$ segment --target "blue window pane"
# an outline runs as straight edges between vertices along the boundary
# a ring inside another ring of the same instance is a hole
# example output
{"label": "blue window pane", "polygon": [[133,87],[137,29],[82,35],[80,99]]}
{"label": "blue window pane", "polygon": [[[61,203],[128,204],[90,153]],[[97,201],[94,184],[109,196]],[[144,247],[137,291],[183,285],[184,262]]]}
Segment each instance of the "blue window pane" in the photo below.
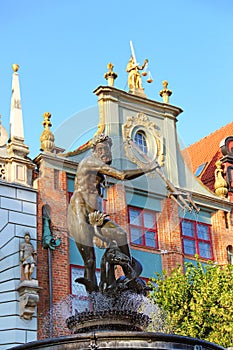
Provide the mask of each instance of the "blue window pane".
{"label": "blue window pane", "polygon": [[141,245],[143,244],[142,235],[142,230],[141,230],[137,228],[131,227],[131,241],[132,243]]}
{"label": "blue window pane", "polygon": [[129,213],[130,219],[130,224],[141,226],[141,222],[140,211],[135,209],[130,209]]}
{"label": "blue window pane", "polygon": [[197,224],[197,235],[199,239],[208,240],[210,239],[209,235],[208,226],[199,224]]}
{"label": "blue window pane", "polygon": [[187,239],[184,239],[183,244],[184,242],[184,252],[185,254],[194,255],[196,254],[195,241]]}
{"label": "blue window pane", "polygon": [[146,154],[147,154],[147,146],[146,137],[144,133],[145,132],[139,131],[135,134],[134,141],[136,144],[140,149],[140,150]]}
{"label": "blue window pane", "polygon": [[154,248],[156,247],[155,234],[155,233],[150,231],[146,231],[145,234],[145,242],[146,246],[152,247]]}
{"label": "blue window pane", "polygon": [[144,213],[144,226],[147,228],[154,228],[155,224],[155,218],[154,214],[150,213]]}
{"label": "blue window pane", "polygon": [[190,221],[183,220],[182,223],[182,234],[186,236],[193,237],[194,237],[194,224]]}
{"label": "blue window pane", "polygon": [[211,256],[211,252],[210,245],[211,244],[203,242],[199,242],[198,244],[199,248],[199,253],[200,257],[207,258],[209,258],[210,260]]}
{"label": "blue window pane", "polygon": [[196,177],[199,177],[204,169],[207,163],[204,163],[200,165],[196,170],[194,174]]}
{"label": "blue window pane", "polygon": [[67,175],[67,182],[68,192],[74,192],[74,176]]}

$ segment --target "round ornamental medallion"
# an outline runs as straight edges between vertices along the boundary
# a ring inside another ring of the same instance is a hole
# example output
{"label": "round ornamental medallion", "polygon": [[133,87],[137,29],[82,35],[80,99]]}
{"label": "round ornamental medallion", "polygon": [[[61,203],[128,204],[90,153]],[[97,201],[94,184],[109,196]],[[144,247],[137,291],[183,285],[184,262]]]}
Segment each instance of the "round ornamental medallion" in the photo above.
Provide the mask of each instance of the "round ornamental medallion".
{"label": "round ornamental medallion", "polygon": [[123,130],[122,131],[123,135],[124,147],[127,158],[134,163],[136,163],[139,167],[143,167],[146,163],[151,162],[157,159],[160,166],[164,165],[164,157],[162,144],[161,137],[155,124],[155,123],[150,121],[149,117],[143,113],[139,113],[135,116],[128,117],[126,123],[122,126]]}

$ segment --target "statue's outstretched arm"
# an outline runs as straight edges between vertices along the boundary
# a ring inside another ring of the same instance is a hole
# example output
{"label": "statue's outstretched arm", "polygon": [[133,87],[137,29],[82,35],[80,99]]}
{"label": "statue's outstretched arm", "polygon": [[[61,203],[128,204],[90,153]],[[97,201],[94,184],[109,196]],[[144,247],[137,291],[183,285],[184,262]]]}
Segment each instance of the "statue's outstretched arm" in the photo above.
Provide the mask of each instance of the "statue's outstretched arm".
{"label": "statue's outstretched arm", "polygon": [[156,163],[150,164],[145,166],[144,168],[138,169],[125,170],[121,171],[113,167],[106,165],[102,166],[99,170],[99,173],[106,175],[119,180],[131,180],[150,172],[154,170],[158,165],[157,161]]}
{"label": "statue's outstretched arm", "polygon": [[142,66],[138,66],[139,71],[140,70],[143,70],[148,62],[148,59],[145,59],[143,65]]}

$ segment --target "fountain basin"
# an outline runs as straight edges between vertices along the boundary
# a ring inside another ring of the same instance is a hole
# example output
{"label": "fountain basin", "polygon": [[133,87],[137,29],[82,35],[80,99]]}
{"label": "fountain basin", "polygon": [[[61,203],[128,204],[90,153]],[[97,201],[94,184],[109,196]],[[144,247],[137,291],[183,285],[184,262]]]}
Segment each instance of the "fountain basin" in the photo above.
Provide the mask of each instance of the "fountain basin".
{"label": "fountain basin", "polygon": [[176,350],[223,350],[224,348],[216,344],[198,339],[170,334],[148,332],[116,331],[94,331],[87,333],[82,333],[64,337],[43,340],[24,344],[10,349],[13,350],[19,350],[28,349],[32,350],[37,349],[63,350],[80,349],[84,350],[97,349],[146,349],[169,350],[175,349]]}
{"label": "fountain basin", "polygon": [[99,330],[112,331],[143,331],[146,326],[148,325],[151,320],[148,316],[138,312],[129,310],[121,310],[111,309],[113,310],[90,311],[78,313],[74,316],[69,317],[66,321],[68,328],[72,330],[74,334],[75,333],[82,333]]}

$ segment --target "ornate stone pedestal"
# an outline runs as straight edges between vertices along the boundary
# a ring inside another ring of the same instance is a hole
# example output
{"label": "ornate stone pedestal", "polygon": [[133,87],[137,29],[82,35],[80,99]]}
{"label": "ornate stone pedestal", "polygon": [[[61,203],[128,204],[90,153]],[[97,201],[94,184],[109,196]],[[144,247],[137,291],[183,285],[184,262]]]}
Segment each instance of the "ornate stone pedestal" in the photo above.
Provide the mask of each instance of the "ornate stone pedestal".
{"label": "ornate stone pedestal", "polygon": [[27,320],[31,320],[33,315],[35,311],[35,309],[39,301],[39,297],[38,293],[41,288],[38,285],[38,280],[23,280],[25,281],[21,282],[17,290],[19,292],[20,302],[20,317],[25,319]]}
{"label": "ornate stone pedestal", "polygon": [[129,350],[132,349],[137,350],[135,349],[172,350],[224,350],[224,348],[212,343],[198,339],[181,336],[170,334],[157,333],[139,332],[133,332],[129,330],[124,332],[110,331],[94,331],[89,333],[85,333],[58,338],[43,340],[22,345],[9,349],[10,350],[30,350],[34,349],[61,350],[76,350],[78,349],[83,350],[88,350],[125,349]]}

